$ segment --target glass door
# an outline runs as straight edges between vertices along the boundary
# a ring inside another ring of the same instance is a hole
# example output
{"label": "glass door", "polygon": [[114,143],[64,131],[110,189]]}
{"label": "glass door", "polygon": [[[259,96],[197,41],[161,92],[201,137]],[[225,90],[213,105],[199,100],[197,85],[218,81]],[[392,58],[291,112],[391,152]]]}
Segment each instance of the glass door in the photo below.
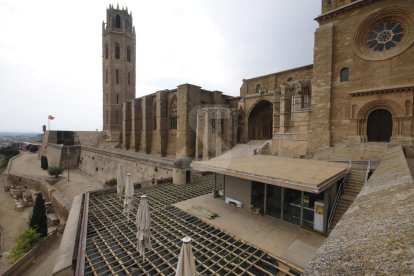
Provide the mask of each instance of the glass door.
{"label": "glass door", "polygon": [[264,209],[265,189],[265,185],[264,183],[252,181],[251,196],[251,203],[253,210],[254,208],[253,212],[258,214],[259,213],[263,214]]}
{"label": "glass door", "polygon": [[266,205],[266,215],[269,215],[280,219],[281,217],[282,203],[282,188],[277,186],[267,184]]}
{"label": "glass door", "polygon": [[286,188],[285,188],[283,204],[283,220],[294,224],[299,225],[300,224],[301,210],[301,191],[294,190]]}

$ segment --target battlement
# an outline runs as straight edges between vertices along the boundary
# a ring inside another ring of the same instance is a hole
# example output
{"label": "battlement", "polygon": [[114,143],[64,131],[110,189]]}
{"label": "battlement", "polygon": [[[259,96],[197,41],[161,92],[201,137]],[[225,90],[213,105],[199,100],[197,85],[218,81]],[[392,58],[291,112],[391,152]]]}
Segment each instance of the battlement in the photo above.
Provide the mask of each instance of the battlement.
{"label": "battlement", "polygon": [[128,11],[128,8],[126,7],[119,8],[119,4],[117,4],[116,8],[111,4],[110,4],[106,11],[107,15],[106,18],[106,22],[104,21],[102,25],[103,31],[107,30],[121,32],[130,33],[135,34],[135,28],[133,25],[132,11]]}

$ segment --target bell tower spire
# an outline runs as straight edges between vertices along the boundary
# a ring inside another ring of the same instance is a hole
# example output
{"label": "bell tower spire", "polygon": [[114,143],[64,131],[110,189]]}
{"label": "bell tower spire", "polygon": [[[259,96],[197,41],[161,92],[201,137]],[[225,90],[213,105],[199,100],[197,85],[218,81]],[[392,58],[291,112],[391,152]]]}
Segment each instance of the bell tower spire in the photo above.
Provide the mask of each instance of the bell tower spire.
{"label": "bell tower spire", "polygon": [[106,13],[106,21],[102,25],[102,42],[103,86],[103,129],[107,135],[109,141],[120,141],[122,121],[122,106],[123,102],[135,99],[135,75],[136,65],[135,54],[136,44],[135,29],[133,25],[132,13],[128,13],[128,9],[119,9],[119,4],[116,9],[111,4]]}

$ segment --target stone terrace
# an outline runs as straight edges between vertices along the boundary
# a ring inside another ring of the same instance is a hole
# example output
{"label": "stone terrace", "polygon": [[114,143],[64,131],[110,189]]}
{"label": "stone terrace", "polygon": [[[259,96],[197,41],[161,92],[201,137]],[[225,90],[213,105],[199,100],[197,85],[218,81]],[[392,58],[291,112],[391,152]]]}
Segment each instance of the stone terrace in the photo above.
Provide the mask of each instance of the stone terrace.
{"label": "stone terrace", "polygon": [[[188,235],[192,238],[193,252],[196,258],[197,271],[202,275],[276,275],[295,275],[300,274],[300,270],[293,265],[235,237],[230,235],[171,205],[177,202],[211,192],[213,187],[212,175],[196,179],[193,184],[178,186],[167,183],[152,187],[136,189],[134,197],[135,210],[131,212],[129,220],[122,212],[122,201],[118,199],[115,193],[90,193],[86,242],[85,263],[84,268],[78,267],[85,275],[102,275],[113,274],[124,275],[128,274],[137,275],[174,275],[181,244],[181,238]],[[152,251],[147,252],[144,263],[136,248],[136,228],[134,224],[134,218],[139,199],[142,194],[148,195],[152,222]]]}

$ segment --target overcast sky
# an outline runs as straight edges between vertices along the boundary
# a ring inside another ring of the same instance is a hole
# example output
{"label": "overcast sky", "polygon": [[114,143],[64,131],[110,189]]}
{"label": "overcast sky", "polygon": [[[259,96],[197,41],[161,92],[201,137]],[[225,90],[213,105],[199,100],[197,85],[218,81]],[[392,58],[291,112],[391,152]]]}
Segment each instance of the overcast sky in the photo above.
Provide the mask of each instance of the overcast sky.
{"label": "overcast sky", "polygon": [[208,90],[219,90],[229,95],[237,96],[243,79],[263,75],[313,63],[314,32],[317,26],[313,19],[320,14],[321,0],[153,0],[109,2],[105,1],[19,0],[0,0],[0,131],[40,132],[42,125],[46,125],[48,113],[56,117],[51,124],[51,129],[80,130],[102,130],[102,22],[106,17],[106,8],[111,4],[127,7],[132,12],[136,33],[136,93],[138,97],[164,89],[174,89],[178,84],[189,83],[201,86]]}

